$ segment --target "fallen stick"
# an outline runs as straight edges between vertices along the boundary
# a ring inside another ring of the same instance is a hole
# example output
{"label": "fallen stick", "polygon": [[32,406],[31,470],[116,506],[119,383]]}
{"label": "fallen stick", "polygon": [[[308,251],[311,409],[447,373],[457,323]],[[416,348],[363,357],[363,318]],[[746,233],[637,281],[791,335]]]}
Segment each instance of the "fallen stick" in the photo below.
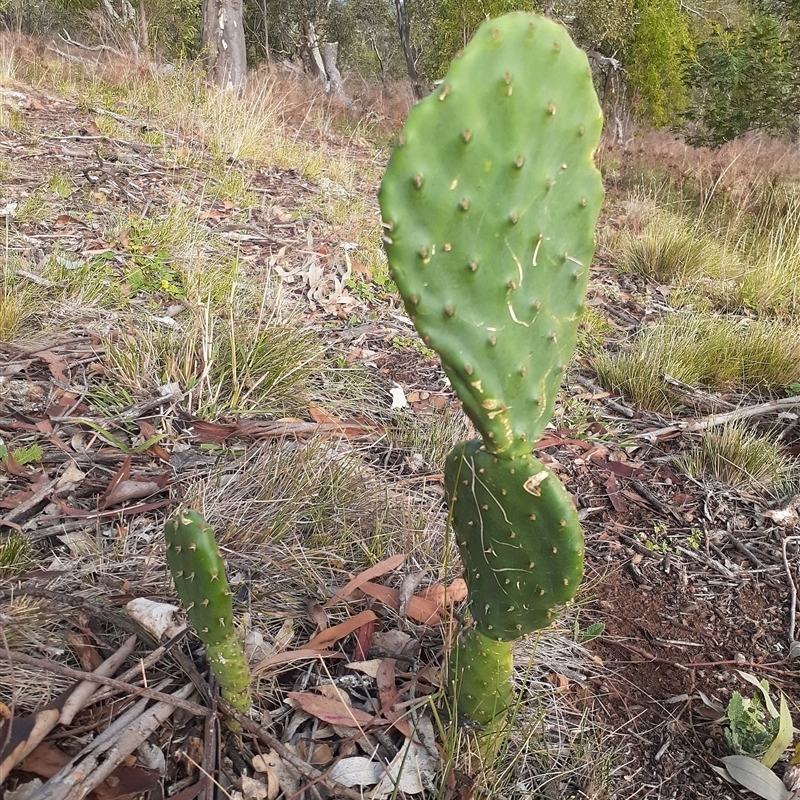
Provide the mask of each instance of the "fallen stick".
{"label": "fallen stick", "polygon": [[[13,748],[0,763],[0,785],[4,782],[11,770],[35,749],[58,723],[69,724],[77,712],[87,704],[91,696],[100,685],[97,680],[84,680],[71,690],[63,703],[42,709],[34,714],[33,724],[28,735]],[[120,649],[98,667],[96,671],[85,675],[96,678],[106,677],[114,673],[130,654],[136,644],[136,636],[131,636]],[[13,655],[8,650],[7,655]]]}
{"label": "fallen stick", "polygon": [[197,716],[205,716],[210,713],[209,709],[192,702],[187,701],[176,695],[168,695],[148,688],[142,687],[83,671],[65,667],[49,660],[35,658],[25,654],[8,651],[5,655],[15,662],[37,667],[61,676],[83,680],[89,680],[127,692],[135,696],[139,696],[171,704]]}
{"label": "fallen stick", "polygon": [[787,397],[754,406],[736,409],[732,411],[708,416],[700,419],[681,421],[665,427],[635,435],[633,438],[641,438],[653,443],[662,437],[679,432],[696,432],[733,421],[759,416],[781,409],[800,406],[800,396]]}
{"label": "fallen stick", "polygon": [[[187,684],[173,694],[165,696],[173,702],[160,702],[145,711],[143,707],[148,700],[142,700],[122,716],[74,757],[52,777],[37,795],[37,800],[79,800],[85,797],[107,778],[153,733],[174,713],[178,700],[184,701],[194,690],[193,685]],[[128,712],[136,710],[135,718],[131,719],[134,715]],[[169,684],[169,679],[160,685]]]}
{"label": "fallen stick", "polygon": [[[69,725],[73,720],[75,715],[83,708],[101,685],[94,681],[82,681],[72,692],[62,708],[58,723],[64,726]],[[101,676],[111,677],[124,662],[133,651],[137,641],[136,635],[131,635],[118,650],[94,671]]]}

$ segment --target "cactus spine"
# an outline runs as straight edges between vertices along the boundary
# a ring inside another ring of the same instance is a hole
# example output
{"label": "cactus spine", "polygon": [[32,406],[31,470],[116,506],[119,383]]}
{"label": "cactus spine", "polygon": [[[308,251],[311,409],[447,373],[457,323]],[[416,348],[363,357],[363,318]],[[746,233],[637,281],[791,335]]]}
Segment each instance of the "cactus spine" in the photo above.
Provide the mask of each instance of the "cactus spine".
{"label": "cactus spine", "polygon": [[250,679],[248,663],[233,626],[232,597],[213,531],[198,512],[189,510],[178,513],[167,522],[165,530],[167,563],[175,583],[177,592],[198,635],[205,645],[209,664],[220,685],[223,697],[238,710],[247,713],[250,708]]}
{"label": "cactus spine", "polygon": [[475,626],[459,644],[455,674],[460,712],[488,726],[501,717],[510,700],[511,640],[550,623],[554,607],[573,598],[583,573],[583,540],[577,516],[564,486],[531,453],[553,412],[556,395],[574,347],[594,246],[594,230],[603,194],[601,180],[592,160],[603,122],[586,57],[572,42],[564,28],[546,18],[519,12],[485,22],[447,73],[441,87],[412,110],[388,166],[379,194],[390,269],[408,312],[423,340],[439,354],[444,370],[483,440],[459,444],[446,460],[445,476],[455,535],[465,566]]}

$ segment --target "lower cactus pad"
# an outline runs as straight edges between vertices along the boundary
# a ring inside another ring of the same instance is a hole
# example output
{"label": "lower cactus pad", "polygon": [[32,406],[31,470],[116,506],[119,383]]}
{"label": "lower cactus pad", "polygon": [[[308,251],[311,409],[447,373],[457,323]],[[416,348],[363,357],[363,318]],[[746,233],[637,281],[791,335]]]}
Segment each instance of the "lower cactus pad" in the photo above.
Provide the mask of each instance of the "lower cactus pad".
{"label": "lower cactus pad", "polygon": [[510,681],[513,665],[512,643],[495,641],[484,636],[477,630],[472,629],[460,637],[451,655],[451,682],[459,713],[463,716],[478,723],[485,728],[492,728],[504,718],[513,700],[513,693]]}
{"label": "lower cactus pad", "polygon": [[480,440],[458,444],[447,458],[445,470],[445,489],[452,512],[452,524],[465,569],[471,602],[471,612],[479,631],[485,636],[498,641],[507,641],[549,625],[553,618],[555,606],[573,599],[583,574],[583,538],[578,517],[569,495],[559,480],[530,453],[506,458],[489,453]]}

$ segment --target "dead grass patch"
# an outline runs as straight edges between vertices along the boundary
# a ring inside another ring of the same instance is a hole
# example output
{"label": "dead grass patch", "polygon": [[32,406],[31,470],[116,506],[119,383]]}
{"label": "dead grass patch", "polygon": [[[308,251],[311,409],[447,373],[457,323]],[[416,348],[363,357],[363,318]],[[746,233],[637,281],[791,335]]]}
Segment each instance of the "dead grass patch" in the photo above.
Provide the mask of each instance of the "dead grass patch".
{"label": "dead grass patch", "polygon": [[800,333],[774,322],[762,322],[701,315],[677,314],[665,318],[638,334],[626,352],[615,354],[600,352],[592,359],[599,378],[606,390],[623,392],[640,407],[658,411],[668,411],[677,404],[678,399],[664,379],[665,374],[691,386],[701,386],[714,391],[769,391],[786,387],[800,378]]}
{"label": "dead grass patch", "polygon": [[682,456],[676,462],[680,469],[696,480],[712,479],[739,490],[761,492],[778,497],[797,487],[800,476],[796,463],[784,454],[780,445],[770,438],[756,433],[742,423],[732,423],[703,432],[699,445]]}

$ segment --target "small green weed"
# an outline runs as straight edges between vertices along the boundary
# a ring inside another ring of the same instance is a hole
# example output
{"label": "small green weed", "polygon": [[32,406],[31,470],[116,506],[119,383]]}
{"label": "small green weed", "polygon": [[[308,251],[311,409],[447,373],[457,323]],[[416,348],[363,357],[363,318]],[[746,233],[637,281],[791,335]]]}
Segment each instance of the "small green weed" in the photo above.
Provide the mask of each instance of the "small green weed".
{"label": "small green weed", "polygon": [[0,284],[0,341],[12,341],[23,329],[27,322],[41,311],[44,304],[40,292],[36,287],[23,285],[6,275]]}
{"label": "small green weed", "polygon": [[224,165],[213,173],[214,180],[207,188],[207,194],[220,200],[227,201],[240,209],[255,208],[260,205],[259,197],[251,191],[251,183],[244,172],[233,169],[227,165]]}
{"label": "small green weed", "polygon": [[124,276],[131,295],[135,295],[139,293],[152,294],[162,294],[175,299],[184,299],[185,294],[182,277],[173,264],[169,253],[164,248],[153,252],[146,250],[134,254],[129,261],[124,271]]}
{"label": "small green weed", "polygon": [[761,758],[767,767],[771,767],[791,741],[793,728],[790,714],[785,697],[781,695],[780,712],[776,707],[770,696],[770,686],[766,679],[758,680],[756,676],[739,670],[738,675],[759,690],[752,698],[743,697],[740,692],[734,691],[725,712],[725,739],[731,751],[735,754],[748,756],[754,758]]}
{"label": "small green weed", "polygon": [[690,532],[689,536],[687,538],[687,542],[692,549],[696,551],[700,549],[701,544],[706,536],[700,528],[693,527]]}
{"label": "small green weed", "polygon": [[411,350],[418,353],[427,358],[436,358],[436,352],[425,346],[418,336],[408,335],[397,335],[392,338],[391,343],[394,348],[400,350]]}
{"label": "small green weed", "polygon": [[724,734],[729,747],[733,753],[757,758],[762,756],[778,732],[778,719],[767,719],[763,703],[758,696],[751,698],[745,698],[736,690],[728,704],[726,712],[727,722]]}
{"label": "small green weed", "polygon": [[[39,444],[35,442],[27,446],[18,448],[11,452],[11,456],[19,466],[23,466],[40,461],[43,454],[43,449]],[[8,457],[9,451],[5,445],[0,445],[0,460],[5,461]]]}
{"label": "small green weed", "polygon": [[576,616],[573,632],[574,641],[584,644],[598,638],[604,634],[606,627],[604,622],[596,622],[589,624],[586,628],[582,630],[579,625],[579,618]]}
{"label": "small green weed", "polygon": [[63,173],[55,172],[50,178],[48,182],[48,189],[53,193],[62,198],[67,198],[72,193],[73,189],[72,184],[68,176]]}
{"label": "small green weed", "polygon": [[673,546],[669,538],[667,525],[661,520],[655,520],[652,526],[652,535],[648,536],[644,533],[640,534],[644,545],[647,549],[660,554],[665,554],[673,551]]}

